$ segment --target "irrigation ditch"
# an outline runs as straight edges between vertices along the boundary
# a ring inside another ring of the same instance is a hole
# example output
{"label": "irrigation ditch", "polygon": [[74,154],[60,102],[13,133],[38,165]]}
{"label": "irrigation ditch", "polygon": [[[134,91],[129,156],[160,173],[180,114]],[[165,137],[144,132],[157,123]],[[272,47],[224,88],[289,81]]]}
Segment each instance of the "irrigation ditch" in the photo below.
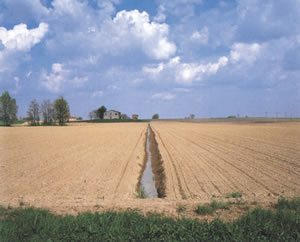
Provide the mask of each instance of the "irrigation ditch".
{"label": "irrigation ditch", "polygon": [[158,144],[156,140],[154,131],[152,129],[149,123],[147,130],[145,140],[145,155],[139,178],[139,181],[137,185],[137,192],[140,198],[164,198],[166,195],[166,185],[165,180],[166,178],[162,158],[158,148]]}

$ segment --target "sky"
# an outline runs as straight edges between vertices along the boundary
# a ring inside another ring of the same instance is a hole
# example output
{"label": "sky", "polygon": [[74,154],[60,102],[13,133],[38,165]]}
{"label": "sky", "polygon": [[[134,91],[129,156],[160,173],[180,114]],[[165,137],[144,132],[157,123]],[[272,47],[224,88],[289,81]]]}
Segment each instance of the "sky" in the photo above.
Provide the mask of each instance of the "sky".
{"label": "sky", "polygon": [[195,113],[196,118],[225,117],[230,115],[247,116],[300,116],[300,0],[123,0],[0,0],[0,92],[9,91],[10,95],[15,98],[19,107],[18,116],[25,117],[30,101],[35,98],[40,102],[47,99],[53,101],[61,95],[67,100],[70,106],[71,115],[88,119],[88,113],[102,105],[128,115],[139,114],[139,118],[151,118],[154,113],[158,113],[161,118],[183,118]]}

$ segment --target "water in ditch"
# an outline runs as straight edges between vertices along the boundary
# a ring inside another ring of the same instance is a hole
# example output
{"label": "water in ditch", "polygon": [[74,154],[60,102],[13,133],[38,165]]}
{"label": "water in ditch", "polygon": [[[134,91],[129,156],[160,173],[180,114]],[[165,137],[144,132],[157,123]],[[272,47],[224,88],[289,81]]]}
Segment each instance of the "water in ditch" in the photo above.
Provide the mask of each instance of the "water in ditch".
{"label": "water in ditch", "polygon": [[141,181],[141,189],[144,189],[145,195],[146,193],[147,198],[157,198],[158,196],[157,191],[155,185],[154,175],[152,171],[151,162],[150,140],[150,131],[149,126],[147,132],[146,146],[147,156],[146,167],[143,174]]}

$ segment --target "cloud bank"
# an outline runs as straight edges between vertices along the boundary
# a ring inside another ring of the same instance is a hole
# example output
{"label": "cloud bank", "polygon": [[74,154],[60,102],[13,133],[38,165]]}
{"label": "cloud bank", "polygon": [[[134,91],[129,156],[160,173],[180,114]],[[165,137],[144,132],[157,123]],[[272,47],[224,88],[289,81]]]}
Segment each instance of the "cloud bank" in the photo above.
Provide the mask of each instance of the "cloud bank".
{"label": "cloud bank", "polygon": [[[101,102],[115,109],[123,109],[127,112],[160,112],[168,114],[174,113],[174,107],[181,106],[181,115],[188,116],[187,112],[194,113],[193,108],[199,110],[199,114],[210,115],[210,110],[214,110],[214,115],[223,115],[240,110],[276,110],[297,110],[296,105],[300,100],[300,87],[299,83],[300,69],[300,0],[260,1],[256,0],[221,1],[185,0],[142,1],[135,4],[126,0],[94,0],[90,1],[74,0],[55,0],[51,1],[37,0],[3,0],[0,5],[0,88],[19,94],[26,106],[30,97],[52,97],[59,94],[65,94],[79,111],[81,116],[85,116],[84,110],[97,108]],[[79,96],[88,102],[85,107],[76,100]],[[222,103],[222,108],[217,104]]]}

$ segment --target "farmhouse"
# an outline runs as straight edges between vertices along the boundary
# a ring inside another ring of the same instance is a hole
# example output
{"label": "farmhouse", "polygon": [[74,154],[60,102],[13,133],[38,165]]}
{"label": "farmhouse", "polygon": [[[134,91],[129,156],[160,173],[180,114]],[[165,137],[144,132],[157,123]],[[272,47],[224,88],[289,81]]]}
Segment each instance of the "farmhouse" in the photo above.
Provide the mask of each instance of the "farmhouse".
{"label": "farmhouse", "polygon": [[132,120],[138,120],[138,115],[136,114],[132,114]]}
{"label": "farmhouse", "polygon": [[69,121],[76,121],[78,119],[74,116],[70,116],[68,120]]}
{"label": "farmhouse", "polygon": [[120,119],[121,113],[117,111],[113,110],[110,110],[104,113],[104,119]]}

